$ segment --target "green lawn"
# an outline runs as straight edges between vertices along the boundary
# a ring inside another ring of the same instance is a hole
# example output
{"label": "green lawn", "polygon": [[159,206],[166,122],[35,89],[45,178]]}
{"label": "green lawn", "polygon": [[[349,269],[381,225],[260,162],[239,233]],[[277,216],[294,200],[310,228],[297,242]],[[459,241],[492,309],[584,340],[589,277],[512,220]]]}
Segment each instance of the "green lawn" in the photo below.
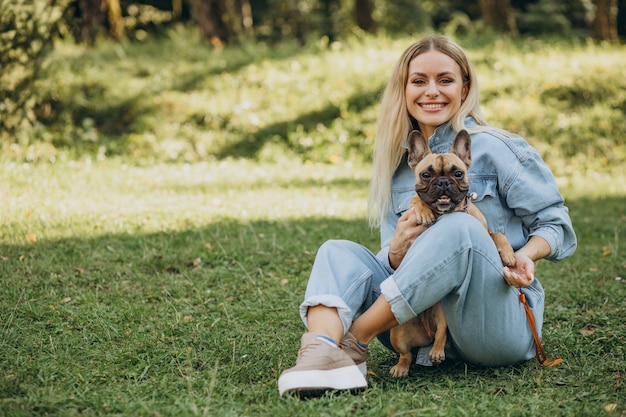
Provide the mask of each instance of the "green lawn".
{"label": "green lawn", "polygon": [[397,358],[374,341],[369,354],[369,389],[361,395],[338,395],[307,401],[279,397],[276,382],[280,372],[294,363],[303,327],[297,312],[317,247],[328,238],[352,239],[377,251],[379,234],[366,226],[366,205],[370,172],[369,159],[380,92],[395,60],[412,39],[372,38],[350,41],[329,48],[255,45],[214,53],[187,31],[177,30],[145,43],[101,44],[92,50],[60,43],[39,93],[50,106],[42,108],[41,123],[0,143],[0,416],[499,416],[625,416],[626,330],[626,176],[624,47],[548,40],[477,40],[465,42],[479,72],[486,115],[493,124],[520,132],[538,148],[555,173],[569,206],[580,244],[575,256],[558,264],[540,261],[537,273],[548,293],[543,342],[549,355],[563,357],[563,365],[543,369],[534,361],[506,368],[480,369],[449,361],[438,368],[413,367],[409,379],[394,380],[387,373]]}
{"label": "green lawn", "polygon": [[623,182],[616,188],[609,177],[598,178],[588,186],[615,188],[601,197],[583,195],[572,185],[565,187],[575,197],[568,201],[581,244],[576,255],[560,264],[539,263],[538,273],[548,293],[544,341],[549,355],[565,359],[557,368],[540,368],[534,360],[522,365],[495,369],[479,369],[452,362],[433,369],[414,367],[410,378],[398,382],[387,375],[396,357],[374,342],[369,359],[369,389],[360,396],[342,395],[304,402],[278,396],[276,381],[281,370],[292,366],[303,327],[296,312],[316,249],[327,238],[348,238],[377,248],[377,234],[369,230],[364,217],[369,166],[354,164],[266,164],[243,161],[188,164],[158,164],[139,168],[112,160],[90,163],[83,162],[31,165],[6,164],[0,172],[2,198],[0,323],[0,415],[124,415],[291,416],[510,415],[617,416],[626,414],[623,377],[626,371],[624,317],[626,259],[623,248],[626,193]]}

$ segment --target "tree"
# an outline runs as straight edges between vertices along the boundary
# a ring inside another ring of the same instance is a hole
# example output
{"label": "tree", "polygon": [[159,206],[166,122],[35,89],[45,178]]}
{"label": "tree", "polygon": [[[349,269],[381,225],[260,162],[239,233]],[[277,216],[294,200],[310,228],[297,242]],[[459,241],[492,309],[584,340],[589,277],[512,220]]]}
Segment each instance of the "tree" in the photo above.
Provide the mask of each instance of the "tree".
{"label": "tree", "polygon": [[618,4],[617,0],[594,0],[594,4],[596,8],[593,23],[593,29],[595,37],[599,40],[607,40],[613,42],[618,42],[618,36],[617,22],[618,18]]}
{"label": "tree", "polygon": [[36,83],[46,65],[46,56],[53,48],[54,37],[60,25],[69,0],[51,0],[35,2],[27,0],[0,0],[0,135],[15,133],[21,127],[32,125],[36,120],[35,110],[40,98]]}
{"label": "tree", "polygon": [[253,23],[252,18],[252,8],[249,0],[186,0],[190,8],[190,12],[193,19],[199,27],[204,37],[215,47],[220,48],[227,44],[232,44],[238,42],[244,37],[251,36]]}
{"label": "tree", "polygon": [[507,32],[514,35],[518,33],[510,0],[479,0],[479,5],[483,19],[487,25],[500,32]]}
{"label": "tree", "polygon": [[366,32],[374,32],[376,26],[372,16],[374,9],[374,4],[373,0],[355,0],[355,22],[359,28]]}

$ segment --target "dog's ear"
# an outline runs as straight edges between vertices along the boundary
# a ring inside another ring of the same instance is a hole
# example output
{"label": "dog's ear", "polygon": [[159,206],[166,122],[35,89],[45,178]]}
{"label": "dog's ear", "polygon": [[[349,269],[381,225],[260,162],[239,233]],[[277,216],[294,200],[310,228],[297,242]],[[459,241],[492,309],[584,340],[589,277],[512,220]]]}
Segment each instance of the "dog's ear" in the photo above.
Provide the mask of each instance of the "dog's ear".
{"label": "dog's ear", "polygon": [[413,130],[409,135],[408,142],[409,151],[408,156],[408,164],[413,170],[417,164],[427,155],[431,152],[426,138],[417,130]]}
{"label": "dog's ear", "polygon": [[471,164],[471,139],[469,133],[465,130],[461,130],[457,135],[452,146],[452,153],[456,154],[466,165],[468,169]]}

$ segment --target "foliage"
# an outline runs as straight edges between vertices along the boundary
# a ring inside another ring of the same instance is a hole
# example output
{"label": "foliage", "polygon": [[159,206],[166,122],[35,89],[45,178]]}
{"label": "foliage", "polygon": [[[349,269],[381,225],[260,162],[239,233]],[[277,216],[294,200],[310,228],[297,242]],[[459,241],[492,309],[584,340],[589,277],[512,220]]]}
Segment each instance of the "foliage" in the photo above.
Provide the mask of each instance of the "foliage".
{"label": "foliage", "polygon": [[[31,129],[21,129],[14,144],[4,143],[4,156],[18,162],[87,157],[94,159],[122,155],[140,161],[192,161],[238,157],[272,160],[283,155],[310,161],[369,160],[375,133],[379,98],[395,60],[414,38],[363,37],[332,45],[310,44],[303,48],[294,43],[272,48],[262,44],[246,45],[217,52],[204,46],[195,31],[179,28],[169,31],[166,37],[141,43],[104,43],[93,49],[61,43],[52,57],[52,63],[38,89],[41,104],[36,108],[40,123]],[[624,115],[626,111],[626,80],[620,68],[626,54],[623,47],[537,39],[512,40],[469,36],[458,41],[468,49],[479,75],[484,110],[492,124],[521,134],[537,147],[554,168],[568,171],[580,169],[609,170],[626,158]]]}
{"label": "foliage", "polygon": [[53,37],[69,0],[53,0],[39,1],[17,0],[0,0],[0,132],[6,135],[12,133],[21,126],[26,126],[35,122],[36,118],[34,111],[38,104],[39,97],[36,82],[40,80],[41,73],[45,65],[45,57],[53,50]]}
{"label": "foliage", "polygon": [[539,262],[536,272],[546,289],[547,305],[543,336],[548,355],[562,357],[565,363],[553,368],[541,368],[534,360],[515,366],[483,370],[452,361],[436,368],[412,367],[409,379],[395,380],[387,375],[397,357],[373,341],[369,356],[369,389],[359,396],[339,395],[303,402],[278,396],[276,381],[280,371],[293,365],[303,327],[297,312],[316,249],[328,238],[347,238],[376,249],[378,236],[367,228],[365,209],[370,166],[354,164],[304,164],[288,158],[272,163],[240,160],[136,166],[121,158],[33,164],[9,162],[0,166],[0,193],[11,198],[3,202],[0,242],[0,414],[8,416],[320,416],[522,416],[555,415],[567,417],[625,415],[626,338],[623,305],[626,296],[624,240],[626,176],[623,165],[619,175],[589,177],[572,175],[561,179],[580,242],[576,255],[558,264]]}

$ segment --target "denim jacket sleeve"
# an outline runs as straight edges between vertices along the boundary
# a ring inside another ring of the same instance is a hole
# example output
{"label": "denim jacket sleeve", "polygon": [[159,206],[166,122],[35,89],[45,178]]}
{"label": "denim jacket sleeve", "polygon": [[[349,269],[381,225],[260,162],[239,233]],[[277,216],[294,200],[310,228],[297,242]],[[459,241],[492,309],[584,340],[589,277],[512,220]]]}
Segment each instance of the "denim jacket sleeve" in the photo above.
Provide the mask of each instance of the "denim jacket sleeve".
{"label": "denim jacket sleeve", "polygon": [[552,252],[545,258],[552,261],[562,260],[573,253],[577,245],[576,237],[567,208],[557,186],[554,176],[537,151],[522,138],[506,138],[491,130],[472,135],[472,153],[473,161],[470,171],[470,184],[478,196],[476,205],[486,216],[491,230],[505,233],[515,250],[523,246],[530,236],[540,236],[548,242]]}

